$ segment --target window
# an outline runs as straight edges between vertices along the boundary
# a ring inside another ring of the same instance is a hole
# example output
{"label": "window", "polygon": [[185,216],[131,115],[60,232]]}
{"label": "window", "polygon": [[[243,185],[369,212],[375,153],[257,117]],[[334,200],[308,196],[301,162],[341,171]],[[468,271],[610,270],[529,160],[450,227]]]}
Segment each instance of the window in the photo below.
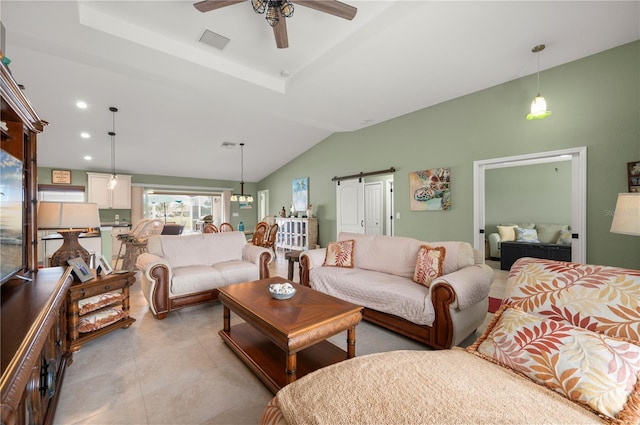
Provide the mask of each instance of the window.
{"label": "window", "polygon": [[198,231],[198,223],[202,223],[207,216],[211,216],[211,220],[218,226],[222,221],[222,203],[220,194],[206,193],[195,193],[173,192],[159,191],[156,190],[152,191],[146,191],[144,197],[144,218],[160,218],[166,223],[172,223],[184,225],[183,234]]}

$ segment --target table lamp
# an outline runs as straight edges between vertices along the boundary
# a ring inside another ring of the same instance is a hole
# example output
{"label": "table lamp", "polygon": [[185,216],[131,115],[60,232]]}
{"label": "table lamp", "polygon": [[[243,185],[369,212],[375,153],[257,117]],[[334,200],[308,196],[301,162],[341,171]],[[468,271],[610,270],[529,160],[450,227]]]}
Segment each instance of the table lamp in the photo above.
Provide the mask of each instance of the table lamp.
{"label": "table lamp", "polygon": [[81,257],[88,266],[90,262],[90,254],[85,248],[81,246],[78,240],[80,233],[84,232],[90,227],[98,227],[100,224],[99,214],[97,204],[93,203],[58,202],[40,202],[38,208],[38,229],[55,230],[63,237],[63,245],[51,256],[51,267],[67,266],[67,260],[79,257]]}
{"label": "table lamp", "polygon": [[610,232],[628,235],[640,236],[640,193],[619,193]]}

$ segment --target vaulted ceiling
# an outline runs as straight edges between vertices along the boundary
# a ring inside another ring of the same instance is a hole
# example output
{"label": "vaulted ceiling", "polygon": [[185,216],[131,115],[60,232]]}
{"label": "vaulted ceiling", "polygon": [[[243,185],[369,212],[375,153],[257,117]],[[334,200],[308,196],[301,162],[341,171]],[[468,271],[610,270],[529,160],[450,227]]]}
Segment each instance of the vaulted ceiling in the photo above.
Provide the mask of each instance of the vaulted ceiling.
{"label": "vaulted ceiling", "polygon": [[[11,71],[42,118],[51,123],[39,139],[39,165],[109,172],[111,165],[109,130],[113,127],[110,106],[116,106],[116,168],[119,173],[150,174],[232,180],[239,180],[240,150],[223,148],[223,142],[245,143],[245,181],[258,181],[334,133],[353,131],[457,97],[537,72],[537,58],[530,49],[541,42],[548,46],[539,58],[542,71],[640,38],[640,9],[638,1],[349,1],[359,10],[352,22],[295,4],[294,16],[287,19],[289,49],[276,49],[273,32],[262,15],[256,14],[248,1],[201,14],[190,1],[1,1],[0,18],[6,29],[6,56],[12,60]],[[198,41],[205,28],[230,40],[222,51]],[[80,99],[88,103],[84,111],[74,105]],[[523,116],[531,100],[523,98]],[[81,131],[91,134],[89,139],[80,138]]]}

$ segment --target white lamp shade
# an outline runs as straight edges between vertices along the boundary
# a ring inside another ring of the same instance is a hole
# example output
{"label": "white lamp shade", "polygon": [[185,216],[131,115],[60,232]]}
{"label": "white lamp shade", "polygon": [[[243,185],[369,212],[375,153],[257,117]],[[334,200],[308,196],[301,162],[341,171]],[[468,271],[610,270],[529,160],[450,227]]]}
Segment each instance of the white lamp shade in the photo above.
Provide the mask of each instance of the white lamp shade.
{"label": "white lamp shade", "polygon": [[93,203],[50,202],[40,202],[38,208],[38,228],[43,229],[80,229],[100,226],[99,214],[97,204]]}
{"label": "white lamp shade", "polygon": [[640,193],[619,193],[610,232],[628,235],[635,235],[640,236]]}

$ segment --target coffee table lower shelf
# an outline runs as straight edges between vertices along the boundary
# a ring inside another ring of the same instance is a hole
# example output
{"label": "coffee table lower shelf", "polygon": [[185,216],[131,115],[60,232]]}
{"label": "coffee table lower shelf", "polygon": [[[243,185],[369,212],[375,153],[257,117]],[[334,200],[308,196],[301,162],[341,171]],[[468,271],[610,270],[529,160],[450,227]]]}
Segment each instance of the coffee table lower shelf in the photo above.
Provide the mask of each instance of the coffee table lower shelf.
{"label": "coffee table lower shelf", "polygon": [[[274,394],[287,384],[286,365],[286,353],[263,334],[247,322],[231,326],[230,331],[220,330],[219,334],[223,340],[239,357],[264,383]],[[321,341],[314,345],[298,352],[297,359],[296,379],[321,368],[347,359],[347,353],[343,350],[328,341]]]}

